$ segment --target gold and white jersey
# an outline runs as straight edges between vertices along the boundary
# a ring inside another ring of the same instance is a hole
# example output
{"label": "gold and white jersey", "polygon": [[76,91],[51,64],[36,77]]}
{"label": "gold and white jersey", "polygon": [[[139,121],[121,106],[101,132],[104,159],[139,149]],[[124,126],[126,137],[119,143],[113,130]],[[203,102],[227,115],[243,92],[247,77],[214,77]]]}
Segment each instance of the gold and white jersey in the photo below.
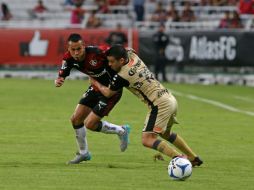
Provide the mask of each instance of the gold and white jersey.
{"label": "gold and white jersey", "polygon": [[144,124],[143,132],[153,132],[163,134],[166,130],[171,128],[174,123],[177,123],[176,117],[177,109],[177,102],[175,98],[160,82],[155,79],[153,75],[147,67],[143,62],[136,54],[131,51],[128,51],[128,63],[124,65],[118,73],[114,76],[112,81],[110,84],[110,89],[115,91],[125,87],[129,89],[133,93],[137,96],[149,106],[149,110],[146,117]]}
{"label": "gold and white jersey", "polygon": [[128,51],[128,58],[129,60],[127,64],[123,66],[119,72],[113,77],[113,81],[111,82],[110,89],[113,90],[117,90],[123,87],[124,87],[128,88],[131,92],[140,98],[141,100],[150,105],[157,106],[164,98],[161,97],[167,96],[165,98],[169,96],[170,94],[166,88],[158,81],[155,79],[153,74],[147,67],[143,62],[134,52],[130,51]]}

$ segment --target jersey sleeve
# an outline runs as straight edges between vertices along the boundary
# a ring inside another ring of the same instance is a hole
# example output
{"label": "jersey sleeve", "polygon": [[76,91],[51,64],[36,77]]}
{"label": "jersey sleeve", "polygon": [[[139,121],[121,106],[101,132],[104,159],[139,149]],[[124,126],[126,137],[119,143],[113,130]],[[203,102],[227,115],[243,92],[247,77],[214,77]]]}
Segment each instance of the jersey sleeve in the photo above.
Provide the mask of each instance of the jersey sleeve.
{"label": "jersey sleeve", "polygon": [[115,74],[109,86],[109,88],[113,91],[117,91],[123,88],[123,87],[127,87],[129,86],[129,82],[120,76],[116,74]]}
{"label": "jersey sleeve", "polygon": [[70,72],[72,68],[68,62],[68,59],[69,55],[67,54],[65,54],[63,58],[61,67],[58,72],[58,76],[61,77],[65,78],[66,77],[70,75]]}

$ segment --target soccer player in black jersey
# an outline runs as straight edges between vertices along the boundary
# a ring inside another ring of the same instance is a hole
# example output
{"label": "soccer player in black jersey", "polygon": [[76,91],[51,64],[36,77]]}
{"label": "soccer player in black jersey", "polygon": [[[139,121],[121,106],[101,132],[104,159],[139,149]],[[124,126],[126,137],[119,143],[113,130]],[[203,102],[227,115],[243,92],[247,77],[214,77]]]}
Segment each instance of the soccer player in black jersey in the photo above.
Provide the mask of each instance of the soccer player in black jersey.
{"label": "soccer player in black jersey", "polygon": [[[86,138],[86,128],[87,128],[93,131],[102,132],[108,134],[117,134],[120,140],[120,148],[122,152],[126,150],[128,145],[128,137],[130,129],[128,125],[119,126],[105,121],[100,120],[109,113],[121,98],[122,92],[121,88],[116,94],[109,98],[105,97],[94,85],[90,85],[80,100],[71,118],[71,122],[76,134],[76,139],[79,149],[79,151],[73,160],[69,160],[68,164],[77,164],[83,161],[91,160],[91,155],[88,149],[88,144]],[[68,51],[64,55],[62,62],[62,65],[59,71],[58,77],[55,81],[55,86],[60,87],[64,84],[65,78],[70,75],[70,71],[74,68],[104,85],[108,86],[112,79],[115,73],[108,65],[105,53],[106,49],[107,48],[91,46],[85,46],[82,38],[79,34],[73,33],[68,37]]]}

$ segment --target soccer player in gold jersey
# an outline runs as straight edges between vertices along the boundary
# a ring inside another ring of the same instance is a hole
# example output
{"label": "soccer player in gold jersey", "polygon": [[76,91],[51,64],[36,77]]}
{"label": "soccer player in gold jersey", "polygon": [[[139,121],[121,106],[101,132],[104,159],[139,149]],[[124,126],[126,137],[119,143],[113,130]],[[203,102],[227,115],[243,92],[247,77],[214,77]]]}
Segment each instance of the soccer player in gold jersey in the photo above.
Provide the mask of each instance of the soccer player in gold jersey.
{"label": "soccer player in gold jersey", "polygon": [[[181,136],[171,131],[173,124],[177,122],[176,118],[177,108],[177,102],[174,96],[158,81],[154,77],[147,67],[133,50],[128,50],[120,45],[114,45],[106,53],[109,65],[113,70],[117,72],[109,86],[105,86],[91,78],[93,84],[97,87],[104,96],[109,97],[113,96],[117,91],[123,87],[125,87],[148,105],[149,111],[146,117],[145,124],[142,134],[142,144],[146,147],[154,149],[172,158],[179,156],[186,156],[191,162],[193,166],[199,166],[204,162],[192,150]],[[182,153],[171,147],[168,142],[169,142],[179,149]]]}

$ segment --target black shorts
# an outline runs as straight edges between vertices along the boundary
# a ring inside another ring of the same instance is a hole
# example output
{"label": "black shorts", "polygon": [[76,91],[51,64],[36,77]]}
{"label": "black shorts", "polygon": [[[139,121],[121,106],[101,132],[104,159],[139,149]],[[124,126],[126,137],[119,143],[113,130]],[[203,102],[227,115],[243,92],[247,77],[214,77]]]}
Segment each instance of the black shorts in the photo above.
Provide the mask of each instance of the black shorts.
{"label": "black shorts", "polygon": [[80,99],[79,104],[87,106],[91,108],[95,114],[101,117],[101,118],[108,115],[109,113],[117,103],[120,99],[122,95],[122,90],[118,92],[114,95],[112,97],[108,98],[103,95],[98,91],[94,90],[94,89],[91,85],[84,94],[82,98]]}

